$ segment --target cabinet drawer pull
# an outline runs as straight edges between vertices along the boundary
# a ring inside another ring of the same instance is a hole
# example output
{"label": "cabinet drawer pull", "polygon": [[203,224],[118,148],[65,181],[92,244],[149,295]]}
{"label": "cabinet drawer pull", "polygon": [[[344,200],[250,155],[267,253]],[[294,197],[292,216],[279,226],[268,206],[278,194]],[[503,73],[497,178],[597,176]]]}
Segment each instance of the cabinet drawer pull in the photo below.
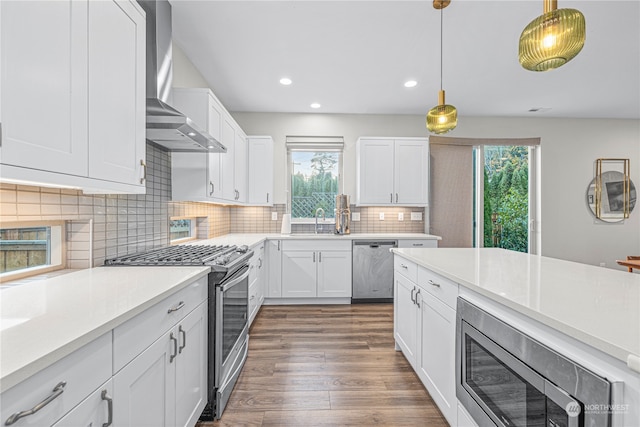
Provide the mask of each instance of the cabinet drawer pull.
{"label": "cabinet drawer pull", "polygon": [[440,288],[438,287],[442,286],[438,283],[437,283],[430,279],[428,282],[430,285]]}
{"label": "cabinet drawer pull", "polygon": [[102,390],[101,395],[102,400],[108,401],[107,402],[108,415],[107,422],[102,424],[102,427],[108,427],[112,425],[113,419],[113,401],[112,397],[109,396],[107,390]]}
{"label": "cabinet drawer pull", "polygon": [[182,351],[186,346],[186,333],[184,329],[183,330],[182,325],[180,325],[179,328],[179,332],[182,336],[182,345],[179,347],[178,352],[180,355]]}
{"label": "cabinet drawer pull", "polygon": [[141,167],[142,165],[143,171],[143,176],[140,180],[140,184],[146,183],[145,182],[147,178],[147,166],[145,161],[141,159],[140,162]]}
{"label": "cabinet drawer pull", "polygon": [[53,389],[51,394],[46,398],[37,404],[32,408],[28,410],[19,412],[13,414],[6,420],[5,425],[8,426],[13,424],[20,419],[34,414],[43,408],[54,400],[64,392],[64,388],[67,382],[63,381],[56,385]]}
{"label": "cabinet drawer pull", "polygon": [[393,193],[390,193],[390,203],[393,203]]}
{"label": "cabinet drawer pull", "polygon": [[168,309],[167,313],[169,314],[173,312],[175,312],[183,308],[185,304],[184,301],[180,301],[178,305],[175,307]]}
{"label": "cabinet drawer pull", "polygon": [[269,203],[269,193],[267,193],[267,195],[266,202]]}
{"label": "cabinet drawer pull", "polygon": [[408,269],[408,266],[404,264],[401,263],[400,266],[405,269]]}
{"label": "cabinet drawer pull", "polygon": [[396,195],[395,202],[398,203],[398,193],[396,193]]}
{"label": "cabinet drawer pull", "polygon": [[416,289],[415,290],[415,286],[411,291],[411,295],[410,297],[411,301],[415,304],[414,293]]}
{"label": "cabinet drawer pull", "polygon": [[319,262],[322,262],[321,254],[323,253],[319,252],[318,254],[319,258]]}
{"label": "cabinet drawer pull", "polygon": [[212,181],[210,181],[210,191],[209,195],[211,196],[214,193],[215,187]]}
{"label": "cabinet drawer pull", "polygon": [[175,358],[176,358],[178,353],[177,351],[178,345],[178,341],[175,337],[173,331],[170,335],[170,340],[173,341],[173,354],[170,355],[170,363],[172,363]]}
{"label": "cabinet drawer pull", "polygon": [[421,292],[420,288],[419,290],[418,288],[416,295],[415,296],[415,302],[419,309],[421,306],[421,305],[419,301],[418,300],[418,296],[420,296]]}
{"label": "cabinet drawer pull", "polygon": [[415,247],[421,247],[425,244],[421,243],[413,243],[412,245]]}
{"label": "cabinet drawer pull", "polygon": [[313,252],[313,260],[314,264],[316,260],[316,254],[317,253]]}

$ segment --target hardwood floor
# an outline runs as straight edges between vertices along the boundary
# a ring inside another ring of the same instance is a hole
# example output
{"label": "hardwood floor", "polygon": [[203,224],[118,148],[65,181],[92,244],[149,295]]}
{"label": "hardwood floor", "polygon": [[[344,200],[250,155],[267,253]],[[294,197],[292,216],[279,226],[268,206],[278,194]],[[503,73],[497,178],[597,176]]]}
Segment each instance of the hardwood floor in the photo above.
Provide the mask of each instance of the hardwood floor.
{"label": "hardwood floor", "polygon": [[359,304],[327,306],[263,306],[250,330],[249,353],[245,366],[220,421],[199,423],[196,427],[247,426],[423,426],[443,427],[448,425],[402,353],[393,349],[393,304]]}

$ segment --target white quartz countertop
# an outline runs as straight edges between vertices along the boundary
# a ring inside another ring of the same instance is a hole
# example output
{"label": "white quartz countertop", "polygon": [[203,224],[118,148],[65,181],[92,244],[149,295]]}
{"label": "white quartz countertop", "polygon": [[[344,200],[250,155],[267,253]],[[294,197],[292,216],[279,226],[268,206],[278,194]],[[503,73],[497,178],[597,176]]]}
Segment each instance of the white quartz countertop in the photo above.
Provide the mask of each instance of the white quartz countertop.
{"label": "white quartz countertop", "polygon": [[0,392],[8,389],[138,314],[197,279],[208,274],[210,267],[101,267],[83,270],[2,290],[0,294]]}
{"label": "white quartz countertop", "polygon": [[346,235],[336,235],[327,233],[323,234],[303,233],[295,234],[281,234],[277,233],[267,234],[256,233],[242,234],[231,233],[226,235],[205,240],[200,240],[187,243],[186,244],[236,245],[246,245],[250,247],[254,246],[264,240],[269,239],[307,240],[314,239],[339,240],[387,239],[441,240],[440,236],[421,233],[354,233]]}
{"label": "white quartz countertop", "polygon": [[500,249],[466,249],[440,248],[436,249],[391,249],[394,253],[448,278],[469,289],[473,290],[561,332],[573,337],[624,362],[632,369],[638,370],[637,364],[640,359],[640,275],[594,266]]}

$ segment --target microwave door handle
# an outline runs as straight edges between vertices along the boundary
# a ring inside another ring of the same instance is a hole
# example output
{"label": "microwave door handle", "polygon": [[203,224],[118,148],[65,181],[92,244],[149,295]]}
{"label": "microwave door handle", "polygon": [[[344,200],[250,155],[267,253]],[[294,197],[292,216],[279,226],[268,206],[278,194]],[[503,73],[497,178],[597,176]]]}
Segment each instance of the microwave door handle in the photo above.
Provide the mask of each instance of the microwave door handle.
{"label": "microwave door handle", "polygon": [[567,393],[550,382],[545,379],[544,382],[544,392],[545,396],[559,406],[567,411],[568,419],[567,427],[578,427],[580,418],[579,416],[582,409],[578,401],[574,399]]}

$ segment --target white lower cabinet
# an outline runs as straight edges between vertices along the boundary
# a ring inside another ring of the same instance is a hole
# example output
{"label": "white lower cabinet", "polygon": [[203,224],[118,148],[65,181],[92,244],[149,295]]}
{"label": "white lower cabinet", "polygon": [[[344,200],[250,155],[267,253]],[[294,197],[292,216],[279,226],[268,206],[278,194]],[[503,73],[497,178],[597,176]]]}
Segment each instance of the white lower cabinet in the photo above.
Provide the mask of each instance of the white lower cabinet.
{"label": "white lower cabinet", "polygon": [[317,241],[293,240],[283,242],[282,259],[282,298],[351,298],[351,270],[352,266],[351,253],[351,241],[334,242],[328,241]]}
{"label": "white lower cabinet", "polygon": [[455,338],[456,316],[455,305],[458,289],[458,285],[446,279],[396,255],[394,261],[395,270],[394,275],[395,296],[394,303],[394,336],[397,348],[401,350],[414,369],[450,425],[457,426],[457,399],[455,393]]}
{"label": "white lower cabinet", "polygon": [[265,292],[265,297],[276,298],[280,298],[282,294],[282,240],[267,240],[265,249],[267,262],[267,266]]}
{"label": "white lower cabinet", "polygon": [[206,405],[207,369],[207,303],[203,302],[122,369],[114,377],[114,400],[117,404],[114,408],[114,425],[135,427],[143,425],[156,426],[193,426]]}
{"label": "white lower cabinet", "polygon": [[[0,396],[0,413],[2,417],[0,421],[1,425],[30,426],[50,426],[68,414],[103,384],[111,378],[112,366],[112,346],[111,333],[108,332],[48,367],[4,392]],[[105,403],[100,401],[101,408],[88,409],[88,411],[103,411],[105,415],[107,411]],[[49,399],[49,402],[39,410],[31,414],[27,413]]]}
{"label": "white lower cabinet", "polygon": [[249,288],[248,299],[249,325],[250,327],[257,314],[264,300],[264,289],[266,278],[266,264],[264,260],[265,258],[265,242],[261,242],[256,246],[252,248],[254,250],[254,254],[249,263],[250,270],[249,275]]}
{"label": "white lower cabinet", "polygon": [[101,386],[60,420],[53,425],[54,427],[101,426],[109,426],[113,425],[113,382],[111,379]]}
{"label": "white lower cabinet", "polygon": [[416,349],[417,338],[418,316],[419,312],[414,301],[414,295],[418,286],[403,275],[396,269],[394,272],[394,334],[396,345],[404,354],[413,367],[415,367],[417,348]]}

